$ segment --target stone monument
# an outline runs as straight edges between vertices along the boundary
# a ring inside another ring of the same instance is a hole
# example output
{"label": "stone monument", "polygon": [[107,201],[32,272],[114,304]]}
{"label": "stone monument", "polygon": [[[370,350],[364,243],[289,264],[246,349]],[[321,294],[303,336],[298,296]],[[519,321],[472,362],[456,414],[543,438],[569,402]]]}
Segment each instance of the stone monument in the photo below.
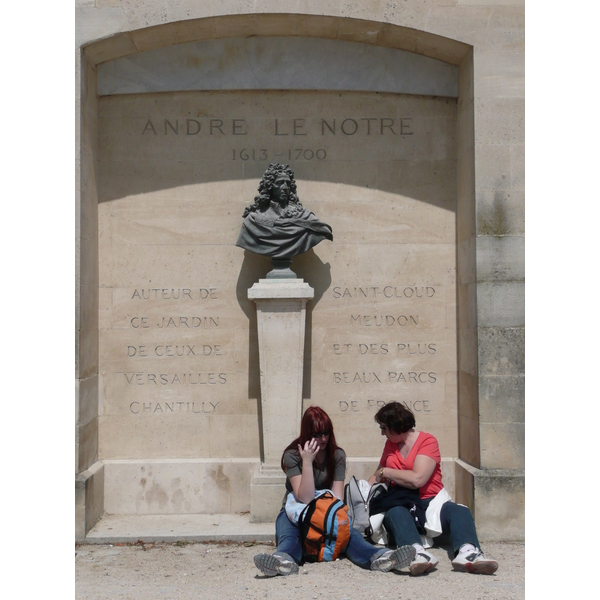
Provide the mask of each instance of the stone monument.
{"label": "stone monument", "polygon": [[[524,538],[524,22],[523,2],[421,2],[410,0],[382,14],[380,1],[352,0],[339,3],[268,3],[242,9],[235,0],[207,3],[183,0],[160,12],[149,0],[114,0],[109,3],[77,1],[77,63],[76,460],[77,538],[157,539],[157,522],[167,519],[172,538],[214,534],[225,523],[236,523],[236,535],[254,536],[260,525],[246,520],[260,517],[247,492],[277,466],[282,449],[298,433],[291,417],[310,404],[324,408],[335,422],[337,440],[348,455],[347,475],[362,478],[373,472],[381,456],[382,439],[372,417],[383,403],[400,400],[414,411],[420,428],[435,434],[440,444],[444,482],[453,497],[473,510],[481,540]],[[318,223],[295,204],[289,174],[289,196],[273,204],[270,195],[247,212],[238,248],[241,216],[271,162],[288,164],[300,182],[301,198],[319,218]],[[272,228],[293,229],[300,238],[260,252],[252,236],[272,221]],[[278,264],[330,232],[320,219],[335,229],[335,243],[324,243],[293,257],[293,265]],[[282,362],[289,376],[284,390],[261,388],[261,381],[274,384]],[[276,327],[280,345],[267,356],[263,341]],[[284,395],[291,407],[272,417]],[[276,312],[263,312],[262,302],[280,307]],[[304,380],[299,378],[303,340]],[[292,369],[282,351],[293,353]]]}
{"label": "stone monument", "polygon": [[314,213],[302,207],[296,193],[295,175],[288,165],[271,163],[263,176],[254,203],[246,208],[237,245],[253,252],[271,257],[274,269],[248,290],[248,298],[256,302],[259,349],[263,454],[260,467],[251,482],[251,522],[274,521],[280,508],[285,476],[281,473],[280,461],[283,448],[298,435],[302,413],[302,386],[304,367],[304,355],[306,303],[315,296],[313,288],[293,273],[290,268],[292,258],[307,251],[325,239],[333,240],[331,227],[317,219]]}

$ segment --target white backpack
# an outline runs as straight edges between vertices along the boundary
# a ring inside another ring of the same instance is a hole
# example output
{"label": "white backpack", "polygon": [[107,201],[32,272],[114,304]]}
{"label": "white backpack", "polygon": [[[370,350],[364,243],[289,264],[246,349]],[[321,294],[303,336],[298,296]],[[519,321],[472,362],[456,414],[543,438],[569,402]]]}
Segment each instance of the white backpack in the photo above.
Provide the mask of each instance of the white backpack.
{"label": "white backpack", "polygon": [[369,487],[368,483],[364,480],[357,481],[353,475],[349,482],[344,488],[344,501],[348,508],[348,513],[351,519],[352,526],[357,529],[367,537],[371,536],[372,530],[369,513],[369,505],[372,499],[388,489],[386,484],[382,483],[377,483]]}

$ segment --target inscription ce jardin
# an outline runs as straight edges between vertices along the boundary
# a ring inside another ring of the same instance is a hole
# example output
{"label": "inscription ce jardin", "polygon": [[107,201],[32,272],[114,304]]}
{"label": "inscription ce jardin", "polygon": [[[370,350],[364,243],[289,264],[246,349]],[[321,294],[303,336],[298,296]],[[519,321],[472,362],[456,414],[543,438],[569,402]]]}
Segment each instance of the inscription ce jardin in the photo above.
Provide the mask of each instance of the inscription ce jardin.
{"label": "inscription ce jardin", "polygon": [[[173,316],[160,316],[152,319],[143,315],[135,315],[129,318],[130,326],[135,329],[178,329],[219,328],[219,318],[212,316],[183,315]],[[187,288],[136,288],[133,292],[130,299],[134,301],[170,301],[171,305],[174,301],[209,301],[218,299],[216,288],[199,288],[195,289]]]}
{"label": "inscription ce jardin", "polygon": [[194,136],[233,137],[237,138],[256,134],[258,126],[276,141],[294,140],[294,146],[285,149],[257,147],[231,148],[230,160],[247,161],[315,160],[320,161],[327,158],[326,148],[298,146],[303,137],[308,136],[326,138],[339,137],[344,138],[370,136],[398,136],[402,137],[414,135],[412,117],[355,117],[307,119],[303,118],[275,118],[271,120],[260,121],[260,125],[249,122],[242,118],[211,118],[197,119],[186,117],[185,118],[155,119],[148,118],[141,132],[142,136],[153,138],[160,136],[176,136],[187,137]]}
{"label": "inscription ce jardin", "polygon": [[[434,356],[438,351],[438,344],[434,341],[409,342],[401,340],[390,341],[350,342],[338,342],[331,345],[330,350],[334,356],[352,356],[421,357]],[[404,371],[387,369],[376,371],[333,371],[332,376],[333,385],[365,385],[377,387],[401,384],[423,386],[436,384],[438,378],[435,371]],[[380,301],[387,299],[397,300],[400,305],[403,300],[420,301],[427,302],[436,296],[436,288],[432,286],[406,286],[390,285],[370,286],[332,286],[332,298],[337,301],[351,300]],[[419,313],[397,314],[367,314],[352,311],[349,315],[349,326],[380,330],[390,328],[419,328]],[[359,400],[339,401],[339,412],[360,412],[365,409],[377,409],[385,403],[384,399],[370,398],[366,402]],[[417,412],[431,412],[430,400],[417,400],[409,403],[411,409]]]}

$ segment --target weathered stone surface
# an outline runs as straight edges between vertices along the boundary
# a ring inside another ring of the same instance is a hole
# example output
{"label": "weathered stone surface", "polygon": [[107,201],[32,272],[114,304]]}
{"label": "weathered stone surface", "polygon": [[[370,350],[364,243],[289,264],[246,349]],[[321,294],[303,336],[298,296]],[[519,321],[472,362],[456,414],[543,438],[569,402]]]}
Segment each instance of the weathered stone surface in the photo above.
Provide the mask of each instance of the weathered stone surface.
{"label": "weathered stone surface", "polygon": [[[250,482],[261,452],[256,314],[246,291],[271,268],[267,261],[233,247],[243,208],[251,201],[267,161],[293,162],[303,201],[334,229],[336,242],[296,258],[295,271],[316,290],[307,317],[303,405],[320,404],[333,416],[339,441],[357,472],[377,460],[383,442],[372,419],[378,403],[399,398],[414,408],[419,427],[437,434],[444,456],[451,461],[458,456],[478,467],[508,469],[482,486],[457,467],[455,488],[473,499],[480,537],[522,535],[521,491],[504,486],[522,465],[523,288],[524,178],[523,100],[524,94],[524,10],[517,0],[428,1],[393,4],[378,2],[293,2],[280,7],[271,2],[156,2],[152,0],[100,0],[79,5],[79,39],[88,43],[118,32],[121,36],[90,44],[84,53],[91,63],[82,79],[79,165],[78,262],[78,348],[87,379],[79,385],[78,470],[100,458],[123,467],[102,496],[114,510],[141,510],[132,499],[142,486],[135,461],[154,461],[164,466],[158,485],[172,484],[167,471],[185,459],[198,462],[198,470],[185,475],[190,482],[208,465],[238,465],[236,474],[205,476],[201,495],[177,485],[169,488],[169,511],[183,510],[178,490],[189,498],[191,510],[248,511]],[[389,94],[292,92],[135,94],[97,102],[92,64],[180,43],[259,35],[311,37],[403,49],[459,66],[459,101]],[[89,495],[90,506],[78,502],[80,520],[105,508]],[[94,418],[94,374],[98,373],[98,419]],[[211,354],[178,356],[176,352],[207,348]],[[199,298],[203,289],[216,289],[216,299]],[[158,510],[158,503],[148,502],[143,510]],[[201,499],[213,494],[218,506]],[[508,438],[511,450],[498,451]]]}
{"label": "weathered stone surface", "polygon": [[[246,38],[230,38],[174,45],[133,55],[129,45],[122,50],[123,58],[106,61],[98,66],[98,94],[102,95],[219,89],[307,89],[371,91],[456,97],[458,90],[458,67],[414,53],[379,46],[359,44],[347,41],[302,37],[267,36]],[[126,37],[127,43],[135,49],[134,44]],[[327,55],[327,62],[323,63],[322,56]]]}
{"label": "weathered stone surface", "polygon": [[76,477],[75,490],[76,532],[76,540],[83,541],[86,535],[95,525],[104,513],[104,465],[98,461],[85,470],[81,470]]}
{"label": "weathered stone surface", "polygon": [[488,328],[480,328],[478,333],[479,343],[479,375],[496,375],[500,376],[509,375],[522,375],[525,369],[524,356],[524,328],[511,328],[492,327]]}
{"label": "weathered stone surface", "polygon": [[[211,461],[194,459],[166,461],[165,460],[147,460],[121,461],[110,460],[104,461],[106,498],[105,509],[108,514],[181,514],[208,513],[236,513],[245,512],[250,509],[249,491],[252,472],[256,469],[259,463],[256,459],[218,460]],[[283,489],[280,495],[280,503],[283,496]]]}
{"label": "weathered stone surface", "polygon": [[480,413],[482,422],[493,423],[525,422],[525,376],[492,376],[480,375],[479,380]]}
{"label": "weathered stone surface", "polygon": [[475,510],[474,514],[478,530],[478,536],[481,541],[520,541],[524,541],[525,491],[525,478],[523,469],[502,470],[479,471],[474,478],[474,496]]}
{"label": "weathered stone surface", "polygon": [[486,236],[477,238],[477,278],[479,282],[492,282],[507,281],[520,282],[525,280],[525,245],[523,236],[508,236],[498,237]]}

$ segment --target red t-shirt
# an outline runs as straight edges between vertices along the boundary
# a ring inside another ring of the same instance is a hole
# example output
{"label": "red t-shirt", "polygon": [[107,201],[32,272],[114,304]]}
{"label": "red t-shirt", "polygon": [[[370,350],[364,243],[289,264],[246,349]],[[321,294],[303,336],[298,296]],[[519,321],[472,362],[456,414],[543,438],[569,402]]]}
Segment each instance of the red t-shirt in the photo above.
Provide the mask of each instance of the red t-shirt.
{"label": "red t-shirt", "polygon": [[433,435],[420,431],[417,439],[406,458],[402,457],[399,451],[398,444],[388,440],[385,445],[380,462],[380,466],[400,470],[412,470],[416,456],[420,454],[431,457],[435,460],[436,465],[432,475],[428,481],[419,490],[419,494],[422,499],[434,497],[443,487],[440,464],[441,458],[439,447],[437,440]]}

